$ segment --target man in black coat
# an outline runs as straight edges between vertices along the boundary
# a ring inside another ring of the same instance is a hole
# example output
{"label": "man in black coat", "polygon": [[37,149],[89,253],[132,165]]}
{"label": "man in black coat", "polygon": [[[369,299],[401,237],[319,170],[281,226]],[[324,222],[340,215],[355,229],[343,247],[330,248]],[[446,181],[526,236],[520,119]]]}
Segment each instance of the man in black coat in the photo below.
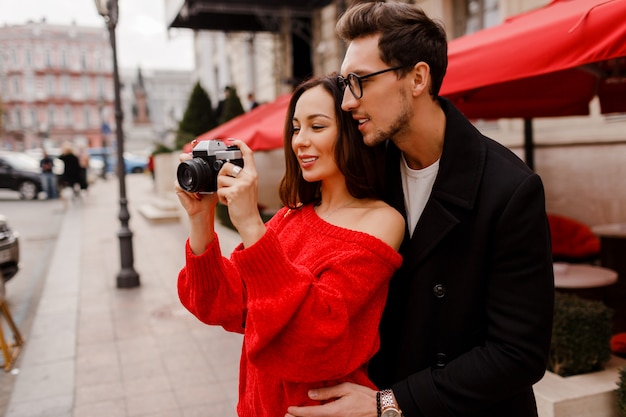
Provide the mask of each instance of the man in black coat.
{"label": "man in black coat", "polygon": [[71,144],[66,143],[63,145],[62,154],[58,157],[64,164],[64,169],[59,182],[59,188],[62,190],[67,187],[72,189],[74,196],[78,196],[81,180],[81,166],[78,158],[73,152]]}
{"label": "man in black coat", "polygon": [[380,417],[537,416],[537,411],[532,387],[545,373],[552,326],[554,286],[549,229],[545,208],[542,180],[509,150],[481,134],[450,102],[437,96],[447,67],[447,44],[444,29],[415,6],[401,3],[368,2],[349,8],[337,25],[339,35],[350,42],[341,68],[345,88],[343,106],[359,123],[364,140],[369,146],[388,140],[388,202],[405,215],[407,226],[405,240],[400,250],[405,262],[392,279],[386,308],[380,325],[381,347],[368,368],[372,379],[382,392],[351,384],[313,390],[310,398],[331,402],[315,407],[290,407],[288,414],[301,417],[344,416]]}

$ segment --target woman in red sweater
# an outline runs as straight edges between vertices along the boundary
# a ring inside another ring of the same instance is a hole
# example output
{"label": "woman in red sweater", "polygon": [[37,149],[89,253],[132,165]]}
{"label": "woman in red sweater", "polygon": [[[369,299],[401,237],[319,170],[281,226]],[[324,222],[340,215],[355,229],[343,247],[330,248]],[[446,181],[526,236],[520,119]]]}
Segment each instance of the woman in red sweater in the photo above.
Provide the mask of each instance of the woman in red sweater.
{"label": "woman in red sweater", "polygon": [[[285,207],[264,225],[257,208],[257,175],[252,152],[242,141],[233,141],[243,152],[244,168],[226,162],[217,176],[218,190],[212,194],[187,193],[177,186],[177,194],[189,217],[190,232],[186,247],[186,263],[178,278],[179,297],[184,306],[203,322],[244,334],[240,374],[238,416],[275,417],[286,415],[288,405],[314,405],[307,395],[309,389],[350,381],[375,388],[367,376],[367,363],[379,346],[378,326],[386,298],[388,282],[393,273],[402,263],[397,251],[403,239],[405,227],[403,217],[380,199],[382,184],[382,151],[364,145],[355,121],[340,108],[343,94],[335,76],[311,79],[295,89],[288,109],[285,128],[286,172],[279,189]],[[214,226],[215,207],[218,201],[228,206],[230,219],[243,239],[228,259],[222,256]]]}

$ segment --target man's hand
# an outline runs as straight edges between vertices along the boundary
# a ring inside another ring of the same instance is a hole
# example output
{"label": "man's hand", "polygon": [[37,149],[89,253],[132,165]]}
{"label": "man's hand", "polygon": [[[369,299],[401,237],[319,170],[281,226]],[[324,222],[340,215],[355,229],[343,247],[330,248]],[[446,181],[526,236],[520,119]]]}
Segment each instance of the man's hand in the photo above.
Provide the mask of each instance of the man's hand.
{"label": "man's hand", "polygon": [[288,412],[285,417],[377,417],[376,395],[376,391],[369,388],[351,383],[343,383],[336,386],[317,389],[309,391],[309,397],[314,400],[325,401],[331,401],[323,405],[299,407],[295,406],[288,407]]}

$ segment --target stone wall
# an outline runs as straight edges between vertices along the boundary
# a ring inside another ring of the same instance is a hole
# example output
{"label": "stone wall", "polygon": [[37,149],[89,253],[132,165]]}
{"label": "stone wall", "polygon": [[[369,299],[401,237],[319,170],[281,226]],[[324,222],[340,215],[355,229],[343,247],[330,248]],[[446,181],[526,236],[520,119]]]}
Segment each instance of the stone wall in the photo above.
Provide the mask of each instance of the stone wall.
{"label": "stone wall", "polygon": [[626,222],[626,143],[560,146],[538,148],[535,153],[535,165],[537,173],[542,177],[545,186],[548,211],[568,216],[592,226],[601,224]]}

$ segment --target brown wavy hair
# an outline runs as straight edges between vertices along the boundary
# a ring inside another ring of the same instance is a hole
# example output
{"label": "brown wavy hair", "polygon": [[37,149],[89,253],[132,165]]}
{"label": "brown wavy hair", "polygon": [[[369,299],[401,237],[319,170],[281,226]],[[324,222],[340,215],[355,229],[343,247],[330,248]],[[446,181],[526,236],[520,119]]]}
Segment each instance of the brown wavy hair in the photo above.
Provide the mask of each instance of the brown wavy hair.
{"label": "brown wavy hair", "polygon": [[302,204],[319,203],[321,199],[320,191],[321,181],[309,182],[304,180],[299,162],[292,148],[293,128],[293,120],[296,104],[304,92],[315,87],[320,86],[332,96],[334,101],[334,109],[339,132],[334,147],[335,161],[340,171],[344,175],[348,191],[354,198],[381,198],[383,189],[384,159],[384,144],[373,147],[365,145],[357,123],[352,117],[350,113],[342,110],[343,90],[338,83],[336,73],[326,76],[313,78],[303,82],[294,90],[288,107],[284,129],[284,150],[286,170],[281,182],[279,190],[280,199],[285,206],[294,209]]}

